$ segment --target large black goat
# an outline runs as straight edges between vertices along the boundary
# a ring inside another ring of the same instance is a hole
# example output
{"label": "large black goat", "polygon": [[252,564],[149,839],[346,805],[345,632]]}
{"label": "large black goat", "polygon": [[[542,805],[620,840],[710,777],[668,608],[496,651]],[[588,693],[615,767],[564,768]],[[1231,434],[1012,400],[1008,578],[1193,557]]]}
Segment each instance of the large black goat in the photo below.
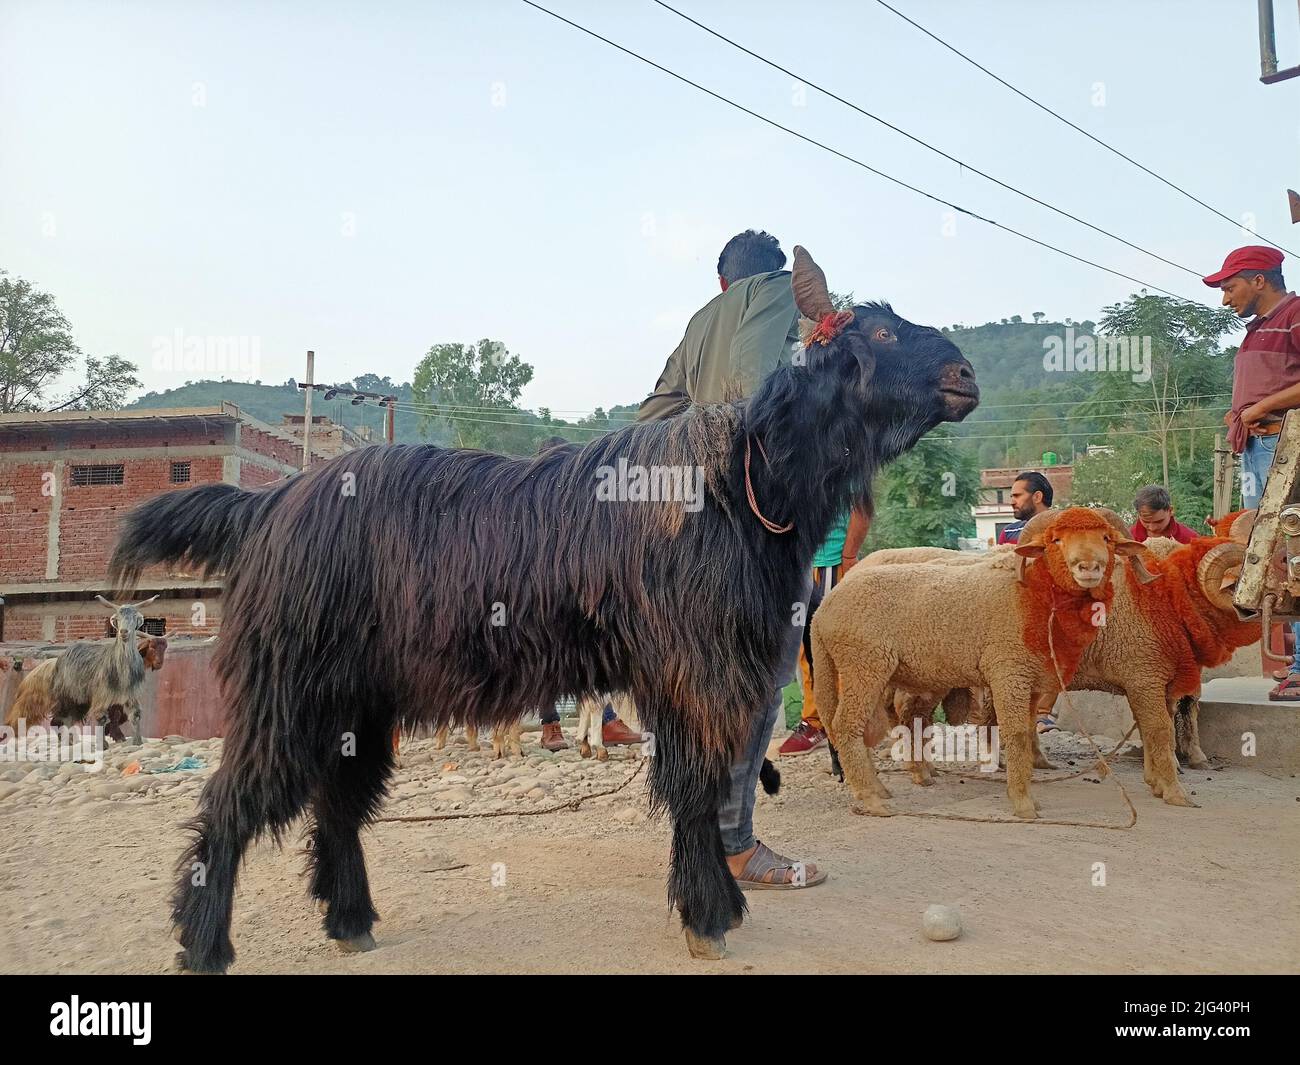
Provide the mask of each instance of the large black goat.
{"label": "large black goat", "polygon": [[[222,972],[234,958],[229,929],[237,868],[248,842],[267,829],[277,838],[295,817],[310,807],[310,892],[327,905],[323,928],[344,950],[370,949],[375,918],[358,832],[381,805],[393,760],[390,738],[396,724],[474,722],[479,728],[501,725],[562,698],[625,690],[656,743],[648,780],[654,802],[672,817],[670,888],[694,955],[715,958],[745,913],[744,898],[726,865],[717,820],[731,765],[779,682],[775,674],[815,552],[838,513],[869,498],[871,476],[938,423],[962,419],[979,401],[972,368],[939,331],[907,322],[879,303],[835,314],[820,268],[796,248],[792,281],[800,311],[819,325],[805,352],[769,376],[747,402],[692,408],[676,418],[626,427],[578,448],[555,448],[525,459],[431,446],[375,446],[348,453],[275,487],[251,491],[218,484],[163,494],[128,515],[110,568],[116,582],[130,582],[144,565],[179,560],[227,573],[224,624],[215,659],[228,712],[223,761],[201,795],[193,844],[179,862],[174,908],[183,969]],[[698,474],[703,498],[616,501],[599,491],[615,469]]]}

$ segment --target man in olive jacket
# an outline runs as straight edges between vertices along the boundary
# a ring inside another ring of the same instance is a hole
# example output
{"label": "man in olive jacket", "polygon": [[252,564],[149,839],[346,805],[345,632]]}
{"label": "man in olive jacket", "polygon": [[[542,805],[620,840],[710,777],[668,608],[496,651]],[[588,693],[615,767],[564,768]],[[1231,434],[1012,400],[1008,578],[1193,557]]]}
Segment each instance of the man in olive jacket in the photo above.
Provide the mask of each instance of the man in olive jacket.
{"label": "man in olive jacket", "polygon": [[[655,388],[639,409],[638,420],[669,418],[691,405],[727,402],[750,395],[779,364],[790,364],[792,353],[799,347],[798,316],[791,286],[791,272],[782,269],[787,259],[774,236],[750,230],[733,237],[724,247],[718,262],[718,277],[722,291],[691,318],[684,337],[669,358]],[[729,867],[741,886],[757,884],[795,888],[812,886],[826,880],[826,873],[811,863],[794,863],[769,849],[754,837],[752,821],[756,784],[781,704],[780,686],[757,721],[749,745],[732,768],[729,794],[719,809],[719,824]],[[797,631],[792,631],[792,642],[778,675],[787,680],[793,673],[800,644]]]}

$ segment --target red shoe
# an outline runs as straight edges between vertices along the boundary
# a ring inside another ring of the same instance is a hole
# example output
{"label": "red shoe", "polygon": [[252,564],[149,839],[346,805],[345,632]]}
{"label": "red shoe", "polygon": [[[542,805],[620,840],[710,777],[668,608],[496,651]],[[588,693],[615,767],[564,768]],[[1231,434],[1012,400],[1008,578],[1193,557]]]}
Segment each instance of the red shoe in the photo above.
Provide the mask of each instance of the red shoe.
{"label": "red shoe", "polygon": [[810,753],[822,746],[827,742],[826,732],[819,727],[812,725],[807,720],[801,720],[799,724],[778,750],[779,756],[794,756]]}
{"label": "red shoe", "polygon": [[631,730],[620,718],[616,717],[610,721],[603,724],[602,729],[603,742],[605,746],[625,745],[643,742],[642,733]]}

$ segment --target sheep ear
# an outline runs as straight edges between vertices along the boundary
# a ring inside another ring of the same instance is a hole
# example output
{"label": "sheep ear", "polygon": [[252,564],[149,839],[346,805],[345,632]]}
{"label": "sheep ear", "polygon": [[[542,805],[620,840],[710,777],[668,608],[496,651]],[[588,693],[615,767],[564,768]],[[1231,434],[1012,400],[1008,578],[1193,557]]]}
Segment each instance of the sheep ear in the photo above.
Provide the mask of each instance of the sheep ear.
{"label": "sheep ear", "polygon": [[1148,584],[1159,578],[1159,572],[1153,573],[1146,565],[1146,560],[1149,556],[1149,550],[1145,545],[1134,540],[1125,540],[1115,544],[1115,550],[1116,554],[1130,557],[1130,565],[1141,584]]}

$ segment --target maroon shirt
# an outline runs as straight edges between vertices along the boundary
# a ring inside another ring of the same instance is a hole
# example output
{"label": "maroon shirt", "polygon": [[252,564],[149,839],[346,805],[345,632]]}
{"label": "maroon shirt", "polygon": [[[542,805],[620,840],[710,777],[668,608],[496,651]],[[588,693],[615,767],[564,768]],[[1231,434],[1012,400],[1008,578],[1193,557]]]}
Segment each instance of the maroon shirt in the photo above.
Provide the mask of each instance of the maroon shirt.
{"label": "maroon shirt", "polygon": [[1268,314],[1255,317],[1246,327],[1246,335],[1235,358],[1229,443],[1235,453],[1243,452],[1249,437],[1247,431],[1240,421],[1240,415],[1245,409],[1268,396],[1300,382],[1300,298],[1289,292]]}
{"label": "maroon shirt", "polygon": [[1188,543],[1200,535],[1181,523],[1171,516],[1170,522],[1160,534],[1149,534],[1145,526],[1139,521],[1131,527],[1131,538],[1139,542],[1145,542],[1149,535],[1157,535],[1173,539],[1182,544]]}

